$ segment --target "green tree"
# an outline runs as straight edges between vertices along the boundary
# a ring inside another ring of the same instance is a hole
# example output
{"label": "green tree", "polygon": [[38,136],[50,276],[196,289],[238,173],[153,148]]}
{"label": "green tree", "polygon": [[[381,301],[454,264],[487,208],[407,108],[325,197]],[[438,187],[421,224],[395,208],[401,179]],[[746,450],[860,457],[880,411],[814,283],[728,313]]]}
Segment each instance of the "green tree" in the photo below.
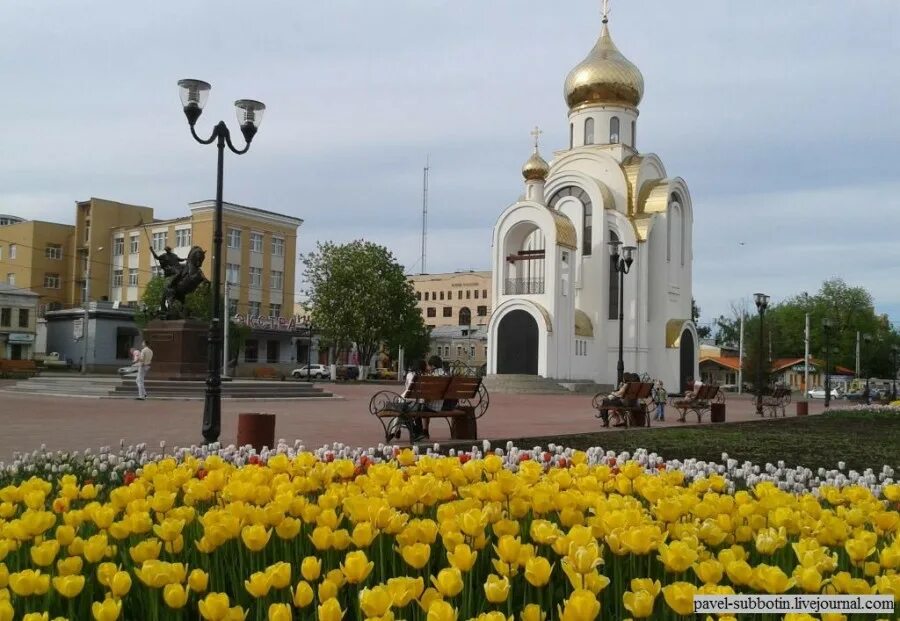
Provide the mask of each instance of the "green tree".
{"label": "green tree", "polygon": [[697,329],[697,334],[700,339],[706,339],[710,337],[712,333],[712,328],[708,325],[700,325],[699,322],[701,311],[700,307],[697,305],[696,301],[692,296],[691,305],[691,318]]}
{"label": "green tree", "polygon": [[304,257],[305,275],[309,284],[309,299],[314,323],[326,341],[341,349],[356,343],[361,363],[366,365],[384,343],[393,348],[400,346],[415,348],[427,332],[415,299],[414,291],[403,270],[386,247],[359,240],[347,244],[319,243],[316,250]]}

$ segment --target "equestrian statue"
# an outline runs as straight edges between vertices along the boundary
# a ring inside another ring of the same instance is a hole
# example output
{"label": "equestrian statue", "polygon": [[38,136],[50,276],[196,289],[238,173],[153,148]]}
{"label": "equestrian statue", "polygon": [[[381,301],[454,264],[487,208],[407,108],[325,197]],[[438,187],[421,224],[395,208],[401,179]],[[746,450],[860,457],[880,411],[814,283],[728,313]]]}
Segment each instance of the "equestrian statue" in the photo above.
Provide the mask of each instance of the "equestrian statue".
{"label": "equestrian statue", "polygon": [[160,317],[167,319],[188,319],[188,310],[185,305],[186,297],[197,289],[201,284],[209,282],[203,273],[201,267],[205,258],[205,251],[198,246],[193,246],[185,259],[180,258],[167,245],[164,252],[158,256],[151,247],[151,252],[162,270],[165,278],[163,297],[160,304],[159,313]]}

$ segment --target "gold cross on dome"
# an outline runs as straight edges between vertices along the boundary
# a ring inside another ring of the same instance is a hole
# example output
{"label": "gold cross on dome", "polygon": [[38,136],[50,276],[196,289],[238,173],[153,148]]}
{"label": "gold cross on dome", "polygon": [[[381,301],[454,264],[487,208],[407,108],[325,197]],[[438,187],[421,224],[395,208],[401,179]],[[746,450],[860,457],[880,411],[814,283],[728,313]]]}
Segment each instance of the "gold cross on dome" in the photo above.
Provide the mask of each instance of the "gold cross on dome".
{"label": "gold cross on dome", "polygon": [[608,21],[610,10],[610,0],[602,0],[602,9],[603,23],[607,23]]}
{"label": "gold cross on dome", "polygon": [[534,140],[534,147],[537,152],[539,144],[539,139],[543,132],[537,125],[530,133]]}

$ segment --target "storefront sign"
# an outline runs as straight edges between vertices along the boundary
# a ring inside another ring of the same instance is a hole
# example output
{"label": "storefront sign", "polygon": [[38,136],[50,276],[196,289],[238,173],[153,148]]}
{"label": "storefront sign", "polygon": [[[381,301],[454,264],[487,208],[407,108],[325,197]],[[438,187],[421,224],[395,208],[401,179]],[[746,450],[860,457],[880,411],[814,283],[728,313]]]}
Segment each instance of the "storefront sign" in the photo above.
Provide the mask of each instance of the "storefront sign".
{"label": "storefront sign", "polygon": [[34,342],[35,338],[35,334],[19,333],[10,333],[8,336],[8,342],[13,343],[30,343]]}
{"label": "storefront sign", "polygon": [[84,324],[83,318],[79,318],[73,321],[73,339],[76,341],[80,340],[83,336],[84,332],[83,328]]}
{"label": "storefront sign", "polygon": [[303,323],[299,316],[295,316],[290,318],[280,317],[271,317],[258,315],[246,316],[239,314],[232,317],[232,321],[239,325],[244,325],[254,329],[260,329],[284,332],[302,332],[308,330],[308,325]]}

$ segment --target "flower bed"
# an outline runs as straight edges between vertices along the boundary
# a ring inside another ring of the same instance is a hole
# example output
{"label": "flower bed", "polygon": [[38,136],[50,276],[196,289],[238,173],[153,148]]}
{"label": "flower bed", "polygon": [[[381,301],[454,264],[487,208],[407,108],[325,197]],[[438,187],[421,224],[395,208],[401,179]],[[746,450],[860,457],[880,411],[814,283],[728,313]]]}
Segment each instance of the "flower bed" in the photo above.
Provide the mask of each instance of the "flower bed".
{"label": "flower bed", "polygon": [[890,468],[861,472],[792,470],[781,464],[740,464],[724,455],[721,463],[668,461],[644,451],[614,455],[597,448],[582,452],[557,447],[493,451],[487,443],[468,451],[444,456],[383,446],[365,451],[337,445],[309,453],[296,444],[258,455],[245,448],[193,447],[165,456],[141,446],[72,455],[40,451],[0,465],[0,621],[39,611],[74,620],[235,619],[395,619],[438,621],[462,619],[672,619],[689,614],[694,593],[900,593],[900,489]]}

